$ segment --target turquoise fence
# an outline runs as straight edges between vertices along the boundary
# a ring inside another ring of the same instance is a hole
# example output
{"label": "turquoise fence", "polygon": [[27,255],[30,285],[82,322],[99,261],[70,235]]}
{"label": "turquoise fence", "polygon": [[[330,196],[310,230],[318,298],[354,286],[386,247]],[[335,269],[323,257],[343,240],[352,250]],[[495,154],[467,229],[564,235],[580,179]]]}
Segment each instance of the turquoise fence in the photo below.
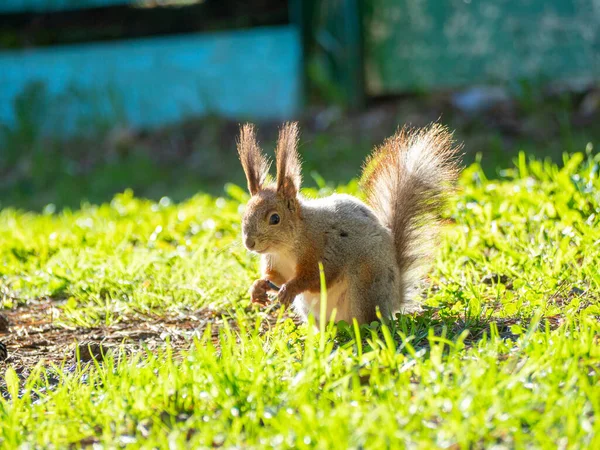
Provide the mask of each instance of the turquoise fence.
{"label": "turquoise fence", "polygon": [[[298,31],[293,24],[209,33],[193,33],[146,38],[0,51],[0,126],[12,128],[34,121],[37,128],[48,134],[75,134],[112,126],[155,127],[193,117],[215,115],[238,119],[285,119],[293,117],[298,111],[301,103],[302,70],[301,63],[301,44]],[[2,0],[0,12],[12,10],[58,10],[76,4],[80,7],[136,2],[112,0]]]}
{"label": "turquoise fence", "polygon": [[111,122],[142,127],[156,126],[194,116],[212,114],[236,118],[288,118],[297,112],[300,101],[300,45],[296,30],[289,26],[221,33],[189,35],[48,48],[0,53],[0,122],[12,127],[20,120],[15,102],[29,95],[37,95],[32,101],[42,105],[37,107],[43,111],[42,125],[45,130],[68,133]]}
{"label": "turquoise fence", "polygon": [[[91,8],[119,5],[128,4],[143,4],[145,0],[54,0],[2,0],[0,3],[0,13],[46,12],[53,11],[69,10]],[[146,0],[145,4],[151,4],[151,1]]]}
{"label": "turquoise fence", "polygon": [[[506,0],[501,2],[453,0],[288,0],[294,19],[290,25],[206,34],[202,33],[20,50],[0,51],[0,125],[13,127],[19,123],[24,103],[33,102],[46,130],[70,133],[97,124],[126,123],[134,126],[153,127],[188,117],[213,114],[240,119],[265,118],[282,119],[294,116],[301,109],[304,85],[325,100],[362,106],[366,97],[425,90],[451,89],[480,84],[509,84],[523,80],[593,83],[600,81],[600,0]],[[33,13],[125,5],[157,6],[166,2],[150,0],[0,0],[0,14],[20,12]],[[172,4],[186,4],[190,0],[167,0]]]}

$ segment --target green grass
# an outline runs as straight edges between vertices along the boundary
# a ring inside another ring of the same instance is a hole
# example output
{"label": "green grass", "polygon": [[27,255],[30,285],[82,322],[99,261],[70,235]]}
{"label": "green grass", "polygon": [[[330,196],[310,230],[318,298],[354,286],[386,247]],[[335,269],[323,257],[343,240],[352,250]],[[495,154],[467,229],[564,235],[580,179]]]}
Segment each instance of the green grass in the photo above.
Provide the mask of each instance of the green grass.
{"label": "green grass", "polygon": [[[59,324],[87,327],[147,316],[171,317],[208,311],[227,318],[216,339],[210,327],[200,330],[187,351],[162,350],[131,355],[109,354],[101,363],[81,364],[73,371],[38,366],[24,381],[9,366],[3,375],[8,395],[0,401],[0,445],[11,448],[27,443],[36,446],[101,443],[106,446],[273,447],[291,448],[408,447],[598,448],[600,444],[600,268],[600,155],[590,152],[572,155],[559,166],[547,161],[526,161],[524,154],[497,179],[487,180],[478,163],[465,169],[460,190],[447,213],[449,222],[424,292],[426,310],[421,315],[401,317],[389,327],[373,324],[360,329],[344,323],[319,334],[310,326],[297,327],[288,319],[280,319],[274,327],[264,327],[263,314],[251,306],[246,291],[258,272],[258,262],[240,246],[240,210],[247,194],[231,185],[223,199],[200,194],[177,205],[166,198],[158,202],[135,198],[130,191],[116,196],[110,204],[39,214],[6,209],[0,212],[0,266],[3,306],[9,308],[46,295],[59,301]],[[340,189],[356,193],[355,182]]]}

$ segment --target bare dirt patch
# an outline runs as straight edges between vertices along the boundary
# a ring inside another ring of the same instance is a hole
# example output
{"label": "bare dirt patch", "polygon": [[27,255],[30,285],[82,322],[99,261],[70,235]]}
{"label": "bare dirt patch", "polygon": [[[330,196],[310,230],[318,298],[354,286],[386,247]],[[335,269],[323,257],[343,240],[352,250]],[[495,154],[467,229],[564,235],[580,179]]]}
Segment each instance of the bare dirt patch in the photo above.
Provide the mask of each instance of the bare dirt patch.
{"label": "bare dirt patch", "polygon": [[[67,371],[75,369],[78,359],[84,363],[93,359],[102,360],[103,355],[123,352],[130,354],[142,351],[155,351],[169,343],[175,351],[188,349],[193,343],[194,337],[202,336],[210,324],[213,343],[218,347],[219,330],[227,323],[231,330],[237,331],[240,327],[234,317],[227,318],[224,312],[208,308],[173,317],[140,315],[124,316],[115,324],[88,328],[69,326],[60,321],[60,302],[47,298],[30,301],[25,305],[9,310],[0,310],[0,375],[10,365],[23,379],[37,363],[47,367],[54,364]],[[530,322],[521,318],[482,318],[473,322],[461,317],[452,322],[451,330],[456,336],[468,328],[469,334],[465,342],[468,346],[480,340],[490,330],[490,322],[495,322],[501,338],[515,339],[511,326],[521,324],[526,328]],[[448,319],[442,319],[436,309],[427,308],[418,315],[424,316],[429,324],[440,333],[448,323]],[[276,325],[278,308],[275,306],[261,310],[263,332]],[[553,330],[564,323],[563,314],[543,318]],[[567,302],[558,293],[549,298],[549,303],[558,301]],[[285,317],[290,317],[298,324],[300,319],[287,312]],[[570,298],[579,293],[573,290],[566,295]],[[584,301],[581,307],[591,304]]]}
{"label": "bare dirt patch", "polygon": [[[8,326],[3,333],[0,329],[0,337],[8,351],[8,358],[1,364],[9,364],[19,371],[37,364],[41,361],[48,363],[76,362],[76,348],[85,349],[91,344],[93,348],[102,348],[104,352],[121,347],[132,351],[142,348],[155,349],[169,339],[174,346],[180,347],[191,340],[198,331],[204,328],[205,322],[208,318],[194,316],[187,319],[171,320],[142,320],[138,319],[122,321],[113,325],[89,328],[77,327],[68,327],[57,323],[58,310],[54,301],[45,299],[12,310],[1,312],[8,322]],[[82,352],[84,359],[86,355]]]}
{"label": "bare dirt patch", "polygon": [[[81,362],[91,361],[92,357],[100,359],[102,355],[116,350],[131,353],[148,350],[153,351],[169,342],[172,348],[179,350],[189,348],[195,337],[201,337],[210,322],[213,341],[217,343],[219,329],[223,327],[225,320],[221,313],[209,309],[197,311],[186,316],[170,317],[151,317],[147,316],[123,317],[121,321],[112,325],[88,328],[82,327],[69,327],[57,321],[60,311],[56,302],[50,299],[40,299],[11,310],[0,311],[0,340],[6,347],[8,356],[4,361],[0,361],[0,373],[10,364],[19,375],[41,362],[48,367],[51,363],[75,367],[78,352]],[[265,329],[276,322],[276,317],[272,314],[265,313]],[[232,329],[238,328],[234,319],[227,320]]]}

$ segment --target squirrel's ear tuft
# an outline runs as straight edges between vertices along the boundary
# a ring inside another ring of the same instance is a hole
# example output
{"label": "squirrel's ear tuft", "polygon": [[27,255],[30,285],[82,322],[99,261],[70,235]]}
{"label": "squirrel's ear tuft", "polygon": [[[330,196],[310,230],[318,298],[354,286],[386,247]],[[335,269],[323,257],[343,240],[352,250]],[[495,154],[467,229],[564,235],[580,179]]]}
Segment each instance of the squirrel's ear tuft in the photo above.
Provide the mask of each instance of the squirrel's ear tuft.
{"label": "squirrel's ear tuft", "polygon": [[244,124],[240,130],[240,136],[237,144],[238,154],[246,176],[250,194],[255,195],[263,187],[269,170],[270,164],[266,157],[262,153],[257,143],[253,124]]}
{"label": "squirrel's ear tuft", "polygon": [[300,188],[301,182],[301,164],[297,150],[298,138],[298,126],[297,122],[293,122],[284,124],[280,131],[276,149],[277,183],[277,192],[281,194],[286,198],[295,198]]}

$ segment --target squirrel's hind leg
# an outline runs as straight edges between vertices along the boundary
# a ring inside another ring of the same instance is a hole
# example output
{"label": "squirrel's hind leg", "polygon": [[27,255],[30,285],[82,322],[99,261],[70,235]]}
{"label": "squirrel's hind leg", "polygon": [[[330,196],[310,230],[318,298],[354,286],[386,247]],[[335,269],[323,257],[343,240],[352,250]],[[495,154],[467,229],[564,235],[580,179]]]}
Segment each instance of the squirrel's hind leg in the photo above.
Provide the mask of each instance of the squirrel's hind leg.
{"label": "squirrel's hind leg", "polygon": [[378,308],[383,319],[393,318],[395,313],[399,310],[400,304],[400,282],[398,270],[395,266],[389,266],[375,271],[362,267],[350,281],[349,288],[350,312],[352,316],[361,324],[379,320],[377,313]]}

